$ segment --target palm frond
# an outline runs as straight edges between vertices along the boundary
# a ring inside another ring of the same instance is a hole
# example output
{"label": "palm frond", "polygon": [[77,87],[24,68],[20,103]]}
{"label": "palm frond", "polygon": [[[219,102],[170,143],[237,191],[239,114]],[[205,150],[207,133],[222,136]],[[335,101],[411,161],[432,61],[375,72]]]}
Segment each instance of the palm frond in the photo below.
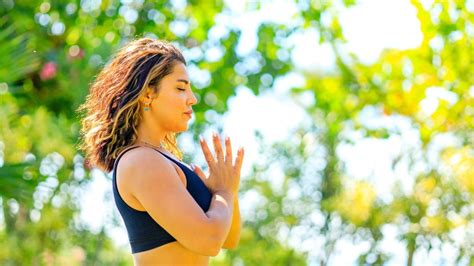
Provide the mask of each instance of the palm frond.
{"label": "palm frond", "polygon": [[5,82],[9,84],[18,80],[30,73],[37,70],[40,66],[40,58],[35,52],[32,45],[33,43],[32,38],[34,38],[32,34],[25,32],[18,32],[14,24],[9,19],[7,15],[0,18],[0,58],[3,58],[0,61],[0,82]]}
{"label": "palm frond", "polygon": [[[31,163],[25,163],[6,164],[0,167],[0,197],[5,198],[14,198],[21,201],[26,202],[32,201],[32,196],[38,182],[35,179],[35,172],[32,168],[30,172],[28,169],[32,167]],[[24,176],[28,171],[29,178],[25,180]]]}

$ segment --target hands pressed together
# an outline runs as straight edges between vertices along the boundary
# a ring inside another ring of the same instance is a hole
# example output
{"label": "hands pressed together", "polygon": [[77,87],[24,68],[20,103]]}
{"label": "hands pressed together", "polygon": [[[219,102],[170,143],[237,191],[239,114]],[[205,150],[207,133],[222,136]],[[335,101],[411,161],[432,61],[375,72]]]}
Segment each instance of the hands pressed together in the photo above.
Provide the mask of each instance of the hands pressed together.
{"label": "hands pressed together", "polygon": [[237,196],[240,183],[240,176],[244,153],[243,147],[239,148],[237,152],[237,157],[234,163],[233,159],[231,143],[229,136],[225,138],[225,151],[223,151],[220,137],[217,133],[213,133],[213,141],[215,152],[215,157],[211,152],[204,138],[200,137],[200,142],[203,153],[208,165],[209,171],[208,175],[205,174],[200,167],[196,165],[191,165],[194,171],[202,180],[208,189],[213,193],[219,191],[223,191]]}

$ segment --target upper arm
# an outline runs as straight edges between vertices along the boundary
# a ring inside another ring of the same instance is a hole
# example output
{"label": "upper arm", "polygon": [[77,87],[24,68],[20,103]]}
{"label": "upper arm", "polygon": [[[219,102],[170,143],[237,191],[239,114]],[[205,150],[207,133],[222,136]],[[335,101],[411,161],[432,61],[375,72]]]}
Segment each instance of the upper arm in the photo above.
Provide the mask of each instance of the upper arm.
{"label": "upper arm", "polygon": [[139,201],[153,219],[159,224],[181,244],[186,248],[194,252],[204,255],[211,256],[215,255],[217,243],[213,226],[204,212],[185,188],[172,164],[164,156],[153,150],[149,149],[138,149],[130,152],[125,172],[130,172],[126,175],[134,178],[130,182],[130,191],[135,198]]}

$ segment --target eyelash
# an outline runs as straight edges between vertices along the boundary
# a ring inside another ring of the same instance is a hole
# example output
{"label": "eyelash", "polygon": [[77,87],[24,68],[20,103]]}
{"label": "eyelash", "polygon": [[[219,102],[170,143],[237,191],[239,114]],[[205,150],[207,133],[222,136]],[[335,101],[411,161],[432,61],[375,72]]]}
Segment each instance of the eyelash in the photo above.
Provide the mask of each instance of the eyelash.
{"label": "eyelash", "polygon": [[183,91],[187,90],[186,89],[178,88],[178,90]]}

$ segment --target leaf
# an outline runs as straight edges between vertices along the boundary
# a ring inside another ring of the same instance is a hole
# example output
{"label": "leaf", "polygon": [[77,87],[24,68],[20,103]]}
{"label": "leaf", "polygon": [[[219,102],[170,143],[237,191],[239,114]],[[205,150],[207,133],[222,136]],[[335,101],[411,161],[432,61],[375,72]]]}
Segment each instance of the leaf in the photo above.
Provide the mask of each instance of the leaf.
{"label": "leaf", "polygon": [[38,56],[32,48],[32,41],[33,35],[29,33],[20,33],[18,34],[13,24],[8,21],[8,17],[6,16],[0,18],[0,58],[3,58],[0,61],[0,82],[11,83],[38,69],[40,65],[40,61]]}

